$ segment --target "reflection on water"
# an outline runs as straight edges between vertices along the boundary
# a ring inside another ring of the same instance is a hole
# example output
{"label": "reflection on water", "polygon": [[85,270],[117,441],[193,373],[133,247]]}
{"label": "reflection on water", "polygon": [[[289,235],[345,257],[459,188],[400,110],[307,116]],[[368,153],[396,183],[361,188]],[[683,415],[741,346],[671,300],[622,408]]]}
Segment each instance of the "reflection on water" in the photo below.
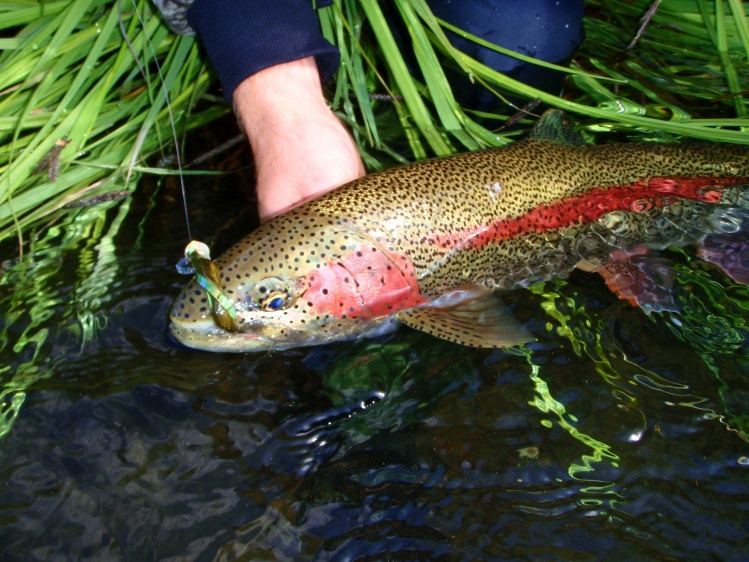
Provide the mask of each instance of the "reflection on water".
{"label": "reflection on water", "polygon": [[[611,296],[601,281],[586,273],[512,294],[508,300],[537,341],[515,350],[471,350],[404,329],[383,340],[351,342],[281,353],[237,355],[199,353],[180,348],[166,337],[167,310],[184,281],[173,269],[185,243],[178,204],[159,191],[150,204],[145,195],[106,210],[85,210],[40,232],[25,267],[9,263],[2,295],[3,438],[0,442],[0,558],[4,560],[329,560],[648,559],[673,558],[739,560],[749,547],[748,292],[687,253],[665,252],[677,270],[676,297],[682,313],[644,314]],[[222,214],[210,212],[193,228],[213,233]]]}

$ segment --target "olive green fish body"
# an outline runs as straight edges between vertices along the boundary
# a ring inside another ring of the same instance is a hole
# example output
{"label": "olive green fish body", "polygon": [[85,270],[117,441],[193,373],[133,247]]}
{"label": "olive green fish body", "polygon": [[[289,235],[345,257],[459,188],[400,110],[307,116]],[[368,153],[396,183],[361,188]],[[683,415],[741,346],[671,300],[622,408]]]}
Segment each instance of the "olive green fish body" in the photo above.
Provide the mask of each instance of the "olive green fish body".
{"label": "olive green fish body", "polygon": [[239,330],[231,333],[214,325],[205,291],[193,280],[175,304],[172,313],[172,333],[187,346],[210,350],[249,351],[295,347],[378,333],[390,327],[395,319],[443,338],[471,345],[512,345],[527,340],[493,294],[493,289],[510,289],[564,274],[584,263],[590,270],[607,263],[612,250],[700,241],[708,233],[732,232],[743,227],[743,209],[749,208],[749,148],[729,145],[623,144],[580,146],[531,139],[506,147],[426,161],[362,177],[264,224],[214,262],[220,271],[221,292],[235,305]]}

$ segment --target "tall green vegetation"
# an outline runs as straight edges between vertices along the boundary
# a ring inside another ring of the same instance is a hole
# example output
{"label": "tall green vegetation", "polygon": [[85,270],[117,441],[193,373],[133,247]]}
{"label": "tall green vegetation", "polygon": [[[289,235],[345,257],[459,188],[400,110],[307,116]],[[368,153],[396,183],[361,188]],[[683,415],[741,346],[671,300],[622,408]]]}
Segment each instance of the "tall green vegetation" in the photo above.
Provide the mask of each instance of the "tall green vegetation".
{"label": "tall green vegetation", "polygon": [[[108,0],[75,0],[55,2],[22,1],[0,5],[0,27],[13,35],[1,40],[0,66],[0,239],[20,232],[52,212],[82,197],[135,187],[146,157],[166,143],[173,143],[165,101],[168,92],[177,126],[181,129],[198,127],[226,111],[218,102],[197,113],[192,111],[212,78],[194,40],[175,36],[155,17],[148,15],[142,22],[134,13],[132,4],[123,8],[121,23],[146,73],[143,77],[119,27],[120,17],[116,3]],[[163,65],[165,88],[155,74],[154,53]],[[142,14],[151,14],[151,7],[146,0],[136,4]],[[55,176],[55,157],[59,155],[59,171]]]}

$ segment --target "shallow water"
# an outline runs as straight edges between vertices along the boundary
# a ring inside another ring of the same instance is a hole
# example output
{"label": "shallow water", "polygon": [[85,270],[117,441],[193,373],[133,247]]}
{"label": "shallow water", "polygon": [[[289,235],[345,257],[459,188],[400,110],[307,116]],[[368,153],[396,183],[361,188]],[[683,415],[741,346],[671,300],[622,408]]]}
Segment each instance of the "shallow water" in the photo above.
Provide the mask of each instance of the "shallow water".
{"label": "shallow water", "polygon": [[[405,328],[386,338],[278,353],[243,355],[198,353],[180,347],[166,335],[168,308],[186,279],[173,270],[185,244],[183,220],[174,188],[145,185],[133,200],[103,209],[84,209],[50,224],[27,249],[34,265],[5,262],[7,284],[0,286],[3,312],[0,369],[4,389],[0,449],[0,560],[352,560],[663,559],[740,560],[749,552],[749,348],[747,344],[749,292],[685,253],[665,252],[679,274],[676,290],[682,313],[645,314],[612,296],[599,278],[586,274],[509,295],[508,300],[537,341],[516,350],[474,350],[447,343]],[[237,194],[206,186],[193,189],[194,207],[211,209],[195,215],[194,231],[204,239],[235,213]],[[251,227],[241,223],[219,235],[219,247]],[[16,250],[6,243],[1,255],[8,259]]]}

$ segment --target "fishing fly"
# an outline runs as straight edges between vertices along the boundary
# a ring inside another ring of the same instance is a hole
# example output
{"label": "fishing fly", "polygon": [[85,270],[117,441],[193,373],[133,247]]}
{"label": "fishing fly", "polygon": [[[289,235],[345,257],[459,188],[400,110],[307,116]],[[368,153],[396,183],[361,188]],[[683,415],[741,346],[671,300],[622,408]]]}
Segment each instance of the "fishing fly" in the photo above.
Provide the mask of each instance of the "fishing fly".
{"label": "fishing fly", "polygon": [[226,331],[238,332],[239,328],[236,321],[237,311],[235,307],[219,288],[220,280],[220,272],[217,266],[211,261],[209,248],[204,243],[192,240],[187,244],[185,251],[185,256],[175,265],[179,273],[189,275],[194,275],[197,282],[207,292],[212,316],[217,325]]}

